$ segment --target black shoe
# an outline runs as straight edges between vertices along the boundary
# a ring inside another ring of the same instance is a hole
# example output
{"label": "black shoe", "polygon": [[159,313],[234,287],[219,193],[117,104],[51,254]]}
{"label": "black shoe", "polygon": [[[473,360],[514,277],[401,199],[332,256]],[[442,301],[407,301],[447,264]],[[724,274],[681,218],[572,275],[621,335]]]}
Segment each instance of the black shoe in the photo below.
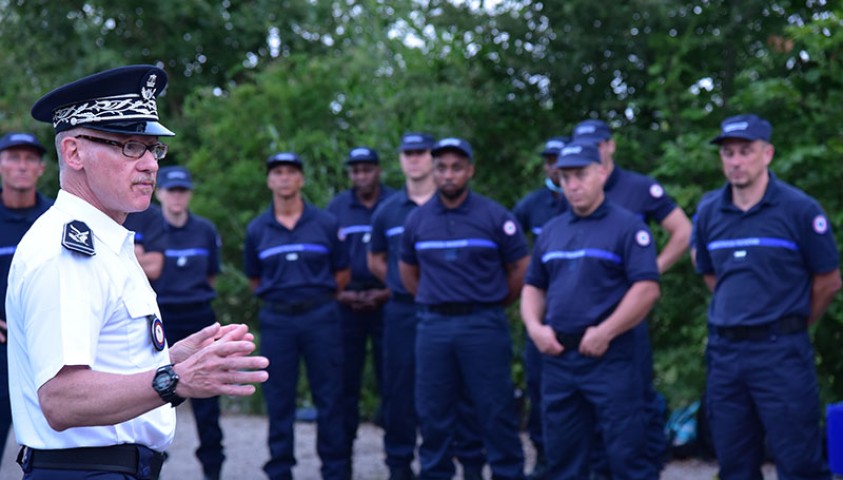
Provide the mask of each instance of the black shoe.
{"label": "black shoe", "polygon": [[221,476],[220,472],[209,472],[211,473],[206,472],[204,475],[203,479],[206,480],[220,480]]}

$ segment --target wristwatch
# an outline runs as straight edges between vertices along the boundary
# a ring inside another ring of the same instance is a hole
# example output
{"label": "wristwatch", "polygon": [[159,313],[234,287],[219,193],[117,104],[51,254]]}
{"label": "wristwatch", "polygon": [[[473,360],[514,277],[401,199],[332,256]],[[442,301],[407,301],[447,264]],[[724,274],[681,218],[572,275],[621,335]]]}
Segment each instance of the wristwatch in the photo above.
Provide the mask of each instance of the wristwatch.
{"label": "wristwatch", "polygon": [[173,364],[158,368],[152,382],[152,386],[164,402],[169,403],[175,408],[186,400],[178,395],[174,392],[179,381],[179,377],[174,370]]}

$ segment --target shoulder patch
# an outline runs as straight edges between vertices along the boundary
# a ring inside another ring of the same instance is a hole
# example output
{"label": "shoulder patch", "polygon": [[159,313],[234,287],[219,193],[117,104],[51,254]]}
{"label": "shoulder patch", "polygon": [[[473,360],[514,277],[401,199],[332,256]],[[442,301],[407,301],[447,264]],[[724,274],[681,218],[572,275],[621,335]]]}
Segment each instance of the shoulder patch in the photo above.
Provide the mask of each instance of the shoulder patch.
{"label": "shoulder patch", "polygon": [[504,223],[503,228],[503,230],[506,235],[510,236],[514,235],[517,231],[517,227],[514,222],[515,221],[509,220],[508,220]]}
{"label": "shoulder patch", "polygon": [[649,232],[645,230],[639,230],[635,235],[636,242],[639,246],[644,247],[650,245],[651,241],[651,237]]}
{"label": "shoulder patch", "polygon": [[654,198],[661,198],[664,194],[664,189],[658,184],[652,184],[649,189],[649,191],[650,195]]}
{"label": "shoulder patch", "polygon": [[818,234],[825,234],[828,230],[828,221],[824,215],[817,215],[812,222],[813,230]]}
{"label": "shoulder patch", "polygon": [[65,224],[62,239],[62,245],[69,250],[89,256],[95,256],[95,251],[93,241],[93,236],[92,232],[86,224],[81,221],[75,220]]}

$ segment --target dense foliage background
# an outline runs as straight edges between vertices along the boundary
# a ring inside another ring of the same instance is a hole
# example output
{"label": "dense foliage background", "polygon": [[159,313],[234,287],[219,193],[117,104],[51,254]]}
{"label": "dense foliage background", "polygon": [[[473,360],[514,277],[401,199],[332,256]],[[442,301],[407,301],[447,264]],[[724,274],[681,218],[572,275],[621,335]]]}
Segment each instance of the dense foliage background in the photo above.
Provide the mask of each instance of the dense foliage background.
{"label": "dense foliage background", "polygon": [[[176,2],[130,0],[50,1],[0,0],[0,131],[29,130],[48,142],[52,131],[28,116],[32,102],[51,88],[99,70],[130,63],[159,63],[170,75],[170,85],[158,105],[164,123],[177,132],[165,163],[188,165],[198,182],[192,209],[216,222],[224,241],[224,273],[219,280],[218,312],[222,320],[255,323],[257,306],[241,270],[241,247],[246,223],[269,204],[262,163],[268,154],[282,150],[295,150],[306,160],[306,197],[321,206],[347,185],[341,162],[351,146],[365,144],[380,150],[387,183],[397,187],[402,182],[395,151],[400,134],[411,129],[466,137],[477,150],[478,175],[472,186],[508,206],[543,183],[538,148],[550,136],[565,135],[583,118],[602,118],[615,128],[620,166],[655,175],[690,216],[703,192],[723,184],[716,150],[708,144],[723,117],[749,111],[765,116],[774,124],[774,173],[817,198],[826,209],[839,239],[843,238],[840,159],[843,152],[843,27],[843,9],[839,1],[807,0],[634,0],[607,4],[589,0],[539,1],[355,0],[183,0]],[[686,259],[663,277],[663,293],[652,322],[658,387],[675,407],[698,398],[703,388],[706,291]],[[843,400],[843,358],[840,354],[843,314],[837,301],[813,333],[824,402]],[[41,189],[52,196],[59,185],[53,163]],[[259,411],[259,398],[231,407]],[[513,310],[513,331],[519,339],[522,334]],[[513,367],[518,381],[523,382],[520,362]],[[371,390],[366,408],[375,408]]]}

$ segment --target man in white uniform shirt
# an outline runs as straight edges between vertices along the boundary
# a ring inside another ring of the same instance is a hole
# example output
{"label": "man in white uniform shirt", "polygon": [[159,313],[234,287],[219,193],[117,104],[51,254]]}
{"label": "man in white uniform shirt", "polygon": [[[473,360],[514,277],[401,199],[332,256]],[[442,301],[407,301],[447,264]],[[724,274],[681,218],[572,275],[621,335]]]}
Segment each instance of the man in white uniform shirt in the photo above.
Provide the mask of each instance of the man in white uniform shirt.
{"label": "man in white uniform shirt", "polygon": [[211,326],[168,348],[155,296],[134,254],[133,233],[121,226],[128,213],[147,209],[154,187],[159,160],[165,157],[167,148],[157,137],[175,135],[159,123],[155,98],[168,82],[163,70],[145,64],[106,70],[53,90],[33,105],[32,116],[55,126],[61,188],[53,207],[43,214],[21,241],[12,263],[6,300],[12,412],[17,442],[23,446],[18,458],[27,479],[63,478],[156,479],[175,430],[175,407],[187,398],[204,398],[219,395],[250,395],[267,378],[265,357],[248,355],[256,348],[246,325]]}

